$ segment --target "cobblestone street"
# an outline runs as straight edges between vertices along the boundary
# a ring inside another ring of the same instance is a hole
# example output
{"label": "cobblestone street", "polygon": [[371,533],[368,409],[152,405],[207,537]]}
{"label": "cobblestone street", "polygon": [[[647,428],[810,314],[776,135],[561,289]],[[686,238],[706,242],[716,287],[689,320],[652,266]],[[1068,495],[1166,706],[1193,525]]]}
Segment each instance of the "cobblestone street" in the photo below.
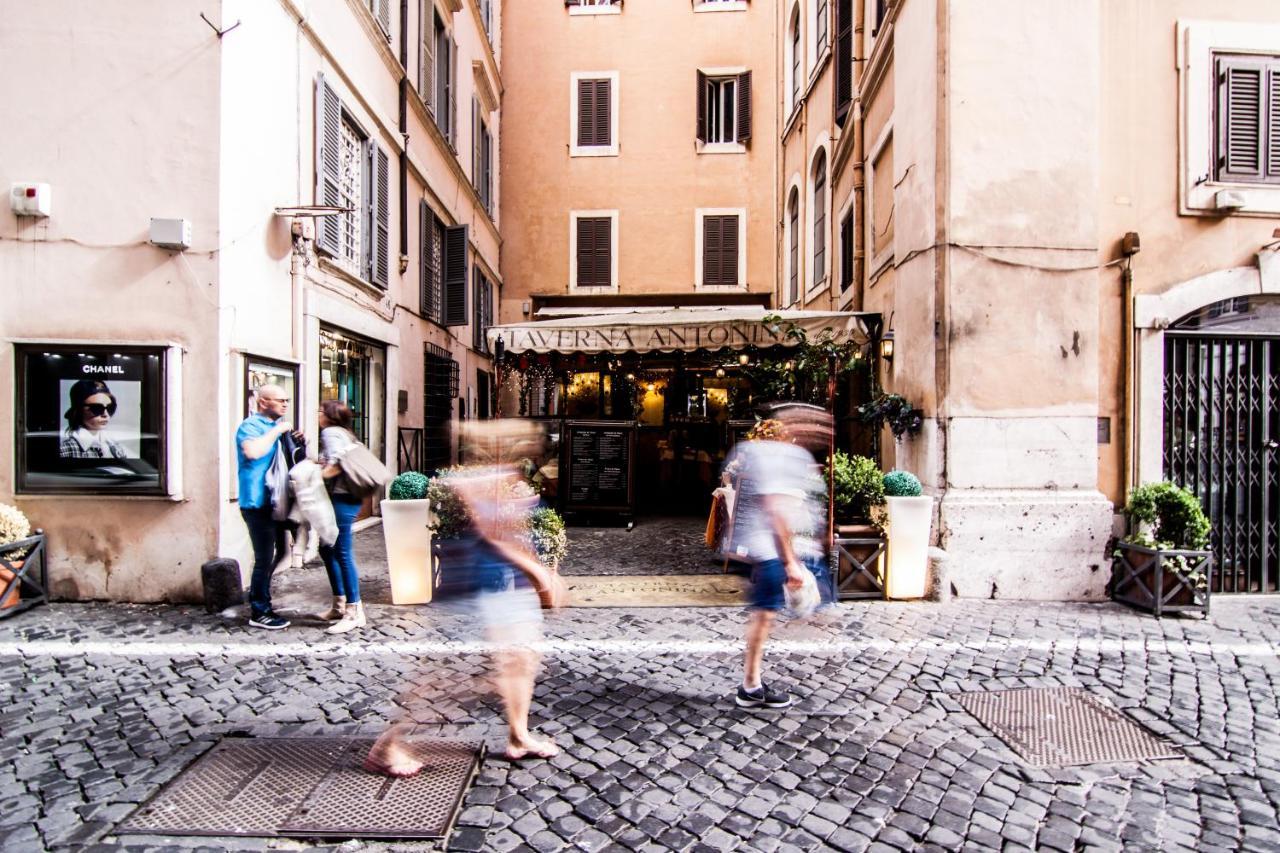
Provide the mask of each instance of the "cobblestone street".
{"label": "cobblestone street", "polygon": [[[533,706],[540,730],[555,735],[564,752],[552,761],[514,765],[490,756],[467,798],[449,846],[454,849],[839,849],[1276,849],[1280,844],[1280,716],[1277,695],[1280,600],[1219,598],[1211,621],[1151,618],[1113,606],[962,601],[945,605],[872,603],[841,606],[815,622],[782,625],[766,660],[766,675],[800,699],[786,712],[744,713],[730,700],[739,672],[742,614],[734,608],[564,610],[548,620],[546,659]],[[120,837],[112,827],[223,734],[362,734],[380,731],[408,679],[426,686],[412,709],[423,731],[474,732],[499,748],[504,734],[467,618],[440,608],[372,607],[370,628],[339,642],[302,622],[279,634],[247,631],[240,623],[190,607],[54,604],[0,624],[0,758],[0,847],[18,852],[85,844],[87,849],[186,847],[249,849],[309,847],[295,840]],[[1182,748],[1186,758],[1136,764],[1041,770],[1025,764],[947,694],[1022,686],[1083,686]],[[378,844],[369,848],[420,849],[428,844]]]}

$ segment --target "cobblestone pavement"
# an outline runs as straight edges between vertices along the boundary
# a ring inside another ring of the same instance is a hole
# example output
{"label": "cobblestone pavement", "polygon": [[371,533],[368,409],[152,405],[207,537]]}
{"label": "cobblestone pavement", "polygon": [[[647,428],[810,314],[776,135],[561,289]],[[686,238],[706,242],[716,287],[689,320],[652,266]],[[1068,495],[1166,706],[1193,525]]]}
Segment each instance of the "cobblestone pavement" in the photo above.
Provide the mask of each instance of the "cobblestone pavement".
{"label": "cobblestone pavement", "polygon": [[[1212,620],[1156,619],[1112,606],[958,601],[946,605],[879,603],[842,605],[819,621],[783,625],[765,663],[774,683],[797,692],[799,703],[784,712],[748,714],[727,699],[737,683],[742,615],[737,609],[570,610],[549,619],[546,663],[533,706],[541,730],[554,734],[565,751],[552,761],[514,765],[489,758],[465,803],[450,847],[461,850],[651,850],[1174,849],[1273,850],[1280,846],[1280,715],[1277,704],[1280,599],[1216,599]],[[349,734],[374,732],[391,717],[406,678],[425,685],[414,710],[425,731],[478,731],[497,747],[502,740],[496,702],[483,686],[484,654],[471,643],[469,621],[438,606],[409,609],[373,606],[371,626],[347,641],[303,625],[275,634],[251,633],[238,622],[189,607],[55,604],[0,623],[0,846],[3,850],[158,848],[254,849],[307,847],[289,840],[122,837],[111,834],[116,823],[222,734]],[[949,692],[1049,685],[1085,687],[1183,748],[1185,759],[1047,770],[1031,768],[960,708]],[[375,845],[374,849],[425,849],[426,844]]]}

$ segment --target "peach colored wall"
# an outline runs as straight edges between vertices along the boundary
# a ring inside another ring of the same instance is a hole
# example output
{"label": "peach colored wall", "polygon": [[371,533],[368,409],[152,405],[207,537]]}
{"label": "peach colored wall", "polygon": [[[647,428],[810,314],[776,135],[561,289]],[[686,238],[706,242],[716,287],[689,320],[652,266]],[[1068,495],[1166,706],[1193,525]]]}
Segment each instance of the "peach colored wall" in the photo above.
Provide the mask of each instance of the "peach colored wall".
{"label": "peach colored wall", "polygon": [[[618,15],[569,15],[562,5],[519,1],[504,3],[505,38],[503,75],[506,88],[502,140],[504,289],[501,318],[505,322],[522,319],[520,304],[530,293],[561,294],[569,291],[569,210],[619,209],[619,276],[621,293],[694,293],[694,210],[701,207],[747,208],[747,280],[750,291],[772,292],[776,281],[775,170],[777,145],[774,14],[768,3],[751,3],[745,11],[695,13],[688,3],[627,3]],[[699,154],[695,152],[696,70],[710,67],[742,67],[752,70],[753,137],[747,154]],[[573,71],[619,71],[619,157],[568,157],[570,76]]]}
{"label": "peach colored wall", "polygon": [[[216,422],[206,417],[218,382],[218,248],[228,235],[220,231],[216,187],[219,174],[219,41],[198,14],[220,18],[220,3],[182,0],[160,4],[86,4],[64,0],[41,3],[1,0],[0,79],[6,80],[6,132],[0,140],[0,186],[19,180],[45,181],[53,187],[53,215],[44,220],[17,219],[5,204],[0,217],[0,338],[12,339],[177,343],[183,347],[183,429],[170,434],[182,442],[183,500],[94,497],[14,497],[14,416],[12,404],[0,405],[0,500],[17,504],[48,536],[52,589],[58,597],[140,600],[199,594],[199,566],[215,549],[219,474]],[[147,244],[150,217],[185,217],[192,222],[193,249],[181,255]],[[14,350],[0,346],[0,397],[13,401]]]}
{"label": "peach colored wall", "polygon": [[[1143,250],[1133,258],[1134,293],[1161,293],[1179,283],[1216,270],[1253,265],[1257,249],[1271,241],[1280,216],[1179,216],[1179,82],[1176,52],[1176,29],[1178,20],[1225,21],[1277,25],[1280,21],[1280,6],[1269,0],[1238,0],[1229,4],[1207,0],[1117,0],[1105,4],[1101,31],[1103,75],[1100,133],[1102,142],[1101,187],[1097,199],[1098,239],[1103,259],[1117,257],[1119,241],[1128,230],[1140,233]],[[1122,347],[1124,328],[1119,271],[1111,270],[1098,275],[1101,344],[1099,385],[1100,415],[1112,418],[1112,444],[1098,447],[1100,488],[1114,501],[1123,501],[1125,484],[1123,450],[1125,414],[1122,393],[1124,373]],[[1138,430],[1161,430],[1161,412],[1138,412]]]}

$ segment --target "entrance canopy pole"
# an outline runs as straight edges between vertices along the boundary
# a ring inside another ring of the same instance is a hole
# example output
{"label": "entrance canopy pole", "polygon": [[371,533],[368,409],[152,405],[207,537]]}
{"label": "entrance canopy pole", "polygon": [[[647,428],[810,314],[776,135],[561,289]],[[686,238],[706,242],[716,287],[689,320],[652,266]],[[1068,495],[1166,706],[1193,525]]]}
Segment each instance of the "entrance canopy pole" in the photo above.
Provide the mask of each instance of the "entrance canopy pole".
{"label": "entrance canopy pole", "polygon": [[495,371],[494,386],[494,419],[501,419],[502,393],[502,368],[505,355],[505,345],[504,338],[499,334],[494,344],[494,367]]}
{"label": "entrance canopy pole", "polygon": [[829,431],[829,442],[827,462],[827,549],[828,555],[833,554],[835,545],[834,496],[834,463],[835,441],[835,416],[834,407],[836,388],[836,379],[837,359],[834,355],[829,357],[827,388],[828,410],[831,415],[831,421]]}

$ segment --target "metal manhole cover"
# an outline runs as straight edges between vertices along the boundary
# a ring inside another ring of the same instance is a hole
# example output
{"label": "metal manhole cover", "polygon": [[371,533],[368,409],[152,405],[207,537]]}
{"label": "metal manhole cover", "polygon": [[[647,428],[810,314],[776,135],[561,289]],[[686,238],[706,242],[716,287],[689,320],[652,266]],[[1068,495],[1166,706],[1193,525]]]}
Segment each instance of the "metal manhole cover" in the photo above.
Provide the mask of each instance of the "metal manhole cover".
{"label": "metal manhole cover", "polygon": [[227,738],[203,755],[116,828],[116,833],[229,836],[268,836],[287,835],[355,837],[442,838],[449,833],[464,795],[478,770],[482,750],[475,744],[453,740],[423,739],[412,741],[413,750],[426,766],[423,773],[409,779],[394,780],[362,771],[360,764],[373,742],[372,738]]}
{"label": "metal manhole cover", "polygon": [[1131,762],[1143,760],[1182,757],[1174,746],[1154,736],[1119,711],[1104,704],[1085,690],[1077,688],[1028,688],[989,692],[968,692],[951,694],[964,708],[1003,740],[1029,764],[1042,767]]}

